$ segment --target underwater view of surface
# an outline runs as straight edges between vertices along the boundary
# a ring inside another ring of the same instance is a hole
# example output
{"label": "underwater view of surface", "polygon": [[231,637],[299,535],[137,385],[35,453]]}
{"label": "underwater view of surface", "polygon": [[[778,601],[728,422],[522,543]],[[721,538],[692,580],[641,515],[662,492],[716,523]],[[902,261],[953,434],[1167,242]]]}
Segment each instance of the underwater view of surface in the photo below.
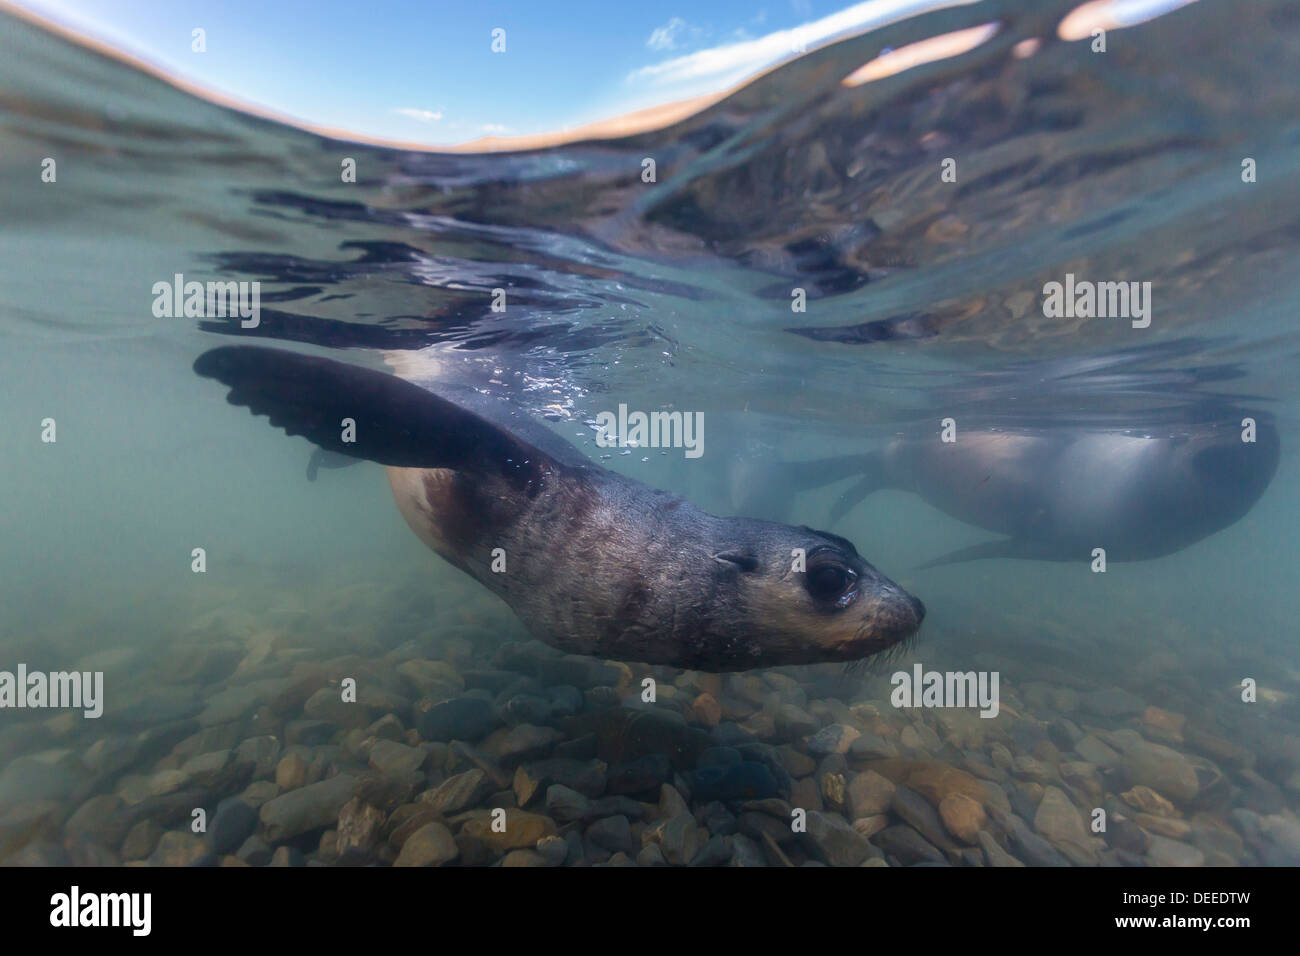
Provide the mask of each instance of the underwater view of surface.
{"label": "underwater view of surface", "polygon": [[1106,4],[985,1],[932,10],[809,49],[668,126],[512,149],[427,150],[341,140],[231,108],[9,8],[0,11],[0,449],[0,862],[7,865],[1300,866],[1300,551],[1296,550],[1300,377],[1300,5],[1282,2],[1164,4],[1159,16],[1128,24]]}

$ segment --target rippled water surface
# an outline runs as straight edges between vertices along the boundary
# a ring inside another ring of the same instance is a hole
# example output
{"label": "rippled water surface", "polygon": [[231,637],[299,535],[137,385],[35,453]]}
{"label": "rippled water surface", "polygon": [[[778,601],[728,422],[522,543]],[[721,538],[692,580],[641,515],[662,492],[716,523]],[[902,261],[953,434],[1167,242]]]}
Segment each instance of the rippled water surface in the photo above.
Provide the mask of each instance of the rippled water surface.
{"label": "rippled water surface", "polygon": [[[1095,865],[1268,865],[1300,863],[1300,657],[1296,650],[1297,247],[1300,231],[1300,7],[1203,1],[1109,35],[1105,54],[1057,36],[1070,3],[982,3],[926,14],[808,52],[668,129],[517,153],[415,152],[337,141],[224,108],[0,13],[0,372],[5,469],[0,470],[0,669],[103,671],[104,713],[0,709],[0,854],[10,863],[338,862],[545,865],[593,863]],[[190,370],[201,351],[236,340],[296,348],[512,401],[605,466],[718,511],[833,529],[929,608],[921,634],[887,662],[851,672],[830,664],[716,675],[552,653],[487,591],[427,551],[407,530],[375,465],[304,475],[312,448],[225,404],[223,391]],[[926,565],[1004,533],[961,512],[991,479],[1013,524],[1039,534],[1038,512],[1103,500],[1120,470],[1154,483],[1163,459],[1212,435],[1205,486],[1170,485],[1145,511],[1151,532],[1095,574],[1088,526],[1059,554]],[[964,434],[1035,440],[1048,450],[1011,476],[926,461],[899,479],[870,456],[898,442],[937,442],[944,418]],[[592,421],[617,406],[703,412],[705,453],[597,447]],[[890,674],[923,668],[1000,674],[1000,714],[892,706]],[[1044,286],[1067,278],[1150,283],[1150,322],[1045,315]],[[260,323],[155,315],[155,282],[260,282]],[[883,51],[992,23],[972,50],[852,86],[841,82]],[[1235,439],[1247,418],[1277,463],[1242,465]],[[789,465],[849,455],[876,462],[840,475]],[[222,823],[197,836],[186,825],[198,805]],[[1160,451],[1130,461],[1114,449],[1141,438]],[[814,813],[807,833],[788,832],[791,807]],[[498,835],[484,821],[503,806],[512,824]],[[1179,537],[1217,507],[1233,514]],[[1088,831],[1096,807],[1107,811],[1107,833]]]}

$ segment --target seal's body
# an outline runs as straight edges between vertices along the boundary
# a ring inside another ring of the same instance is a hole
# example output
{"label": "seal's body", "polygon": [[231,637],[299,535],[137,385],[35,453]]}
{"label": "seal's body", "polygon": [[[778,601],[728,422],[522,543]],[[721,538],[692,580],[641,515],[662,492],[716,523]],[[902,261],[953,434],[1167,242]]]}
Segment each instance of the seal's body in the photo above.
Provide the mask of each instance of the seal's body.
{"label": "seal's body", "polygon": [[[922,605],[862,559],[848,540],[808,528],[707,514],[683,499],[600,468],[555,434],[512,407],[470,392],[438,394],[383,373],[281,350],[238,346],[215,349],[198,358],[194,370],[231,386],[229,399],[330,451],[385,464],[397,506],[412,529],[428,546],[504,599],[536,637],[563,650],[601,657],[718,671],[801,663],[861,660],[915,633],[925,613]],[[352,421],[351,442],[343,440],[343,420]]]}
{"label": "seal's body", "polygon": [[1253,441],[1242,441],[1242,410],[1226,406],[1199,421],[1144,433],[1072,428],[1025,430],[963,429],[950,444],[931,436],[893,439],[880,451],[859,458],[859,482],[845,491],[832,510],[832,525],[866,494],[885,487],[914,492],[934,507],[967,523],[1008,537],[961,549],[929,562],[928,566],[985,558],[1018,558],[1059,561],[1090,561],[1093,548],[1104,548],[1109,562],[1145,560],[1169,555],[1235,523],[1250,510],[1271,482],[1280,458],[1277,426],[1259,414]]}

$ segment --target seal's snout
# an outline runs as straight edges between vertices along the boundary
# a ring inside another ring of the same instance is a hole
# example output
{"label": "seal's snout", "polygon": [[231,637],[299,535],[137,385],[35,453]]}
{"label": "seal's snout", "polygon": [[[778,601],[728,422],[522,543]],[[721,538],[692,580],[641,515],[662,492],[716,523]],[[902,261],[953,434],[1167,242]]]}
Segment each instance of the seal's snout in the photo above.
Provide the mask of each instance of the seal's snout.
{"label": "seal's snout", "polygon": [[920,600],[896,585],[891,584],[887,596],[880,604],[881,637],[890,644],[901,642],[911,637],[919,630],[926,613],[926,608]]}
{"label": "seal's snout", "polygon": [[927,612],[924,602],[873,568],[871,586],[864,591],[861,610],[863,623],[858,639],[845,649],[858,657],[866,657],[889,650],[914,638],[919,631]]}
{"label": "seal's snout", "polygon": [[919,628],[926,614],[926,608],[919,599],[871,566],[866,564],[870,578],[870,603],[874,605],[883,636],[893,641],[900,641],[914,634]]}

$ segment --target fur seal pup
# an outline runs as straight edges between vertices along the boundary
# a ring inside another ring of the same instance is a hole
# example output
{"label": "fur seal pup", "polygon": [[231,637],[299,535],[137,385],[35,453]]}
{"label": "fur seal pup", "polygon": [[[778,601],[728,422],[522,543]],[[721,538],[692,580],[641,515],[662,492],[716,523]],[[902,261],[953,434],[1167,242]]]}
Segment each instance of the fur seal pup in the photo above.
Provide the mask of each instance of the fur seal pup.
{"label": "fur seal pup", "polygon": [[[924,616],[924,606],[866,562],[849,541],[833,534],[755,519],[714,516],[674,495],[600,468],[559,436],[506,403],[467,392],[452,399],[388,374],[280,349],[228,345],[203,353],[193,370],[228,385],[230,404],[245,405],[291,435],[302,435],[327,451],[384,464],[398,508],[414,532],[432,549],[502,598],[537,638],[566,652],[710,671],[863,659],[914,635]],[[355,442],[344,443],[342,419],[353,419]],[[795,553],[806,556],[803,570],[794,570]]]}
{"label": "fur seal pup", "polygon": [[[1072,427],[1016,430],[964,429],[951,444],[934,437],[893,439],[883,449],[859,457],[859,480],[842,494],[830,512],[832,527],[865,496],[884,487],[914,492],[934,507],[964,522],[1008,537],[956,550],[923,564],[922,568],[986,558],[1012,558],[1057,561],[1089,561],[1092,548],[1105,547],[1108,562],[1149,560],[1169,555],[1235,523],[1253,507],[1271,482],[1279,463],[1279,432],[1270,417],[1224,405],[1193,422],[1149,429],[1148,433]],[[1242,441],[1242,419],[1256,418],[1255,442]],[[841,474],[848,464],[838,459],[827,475]]]}

